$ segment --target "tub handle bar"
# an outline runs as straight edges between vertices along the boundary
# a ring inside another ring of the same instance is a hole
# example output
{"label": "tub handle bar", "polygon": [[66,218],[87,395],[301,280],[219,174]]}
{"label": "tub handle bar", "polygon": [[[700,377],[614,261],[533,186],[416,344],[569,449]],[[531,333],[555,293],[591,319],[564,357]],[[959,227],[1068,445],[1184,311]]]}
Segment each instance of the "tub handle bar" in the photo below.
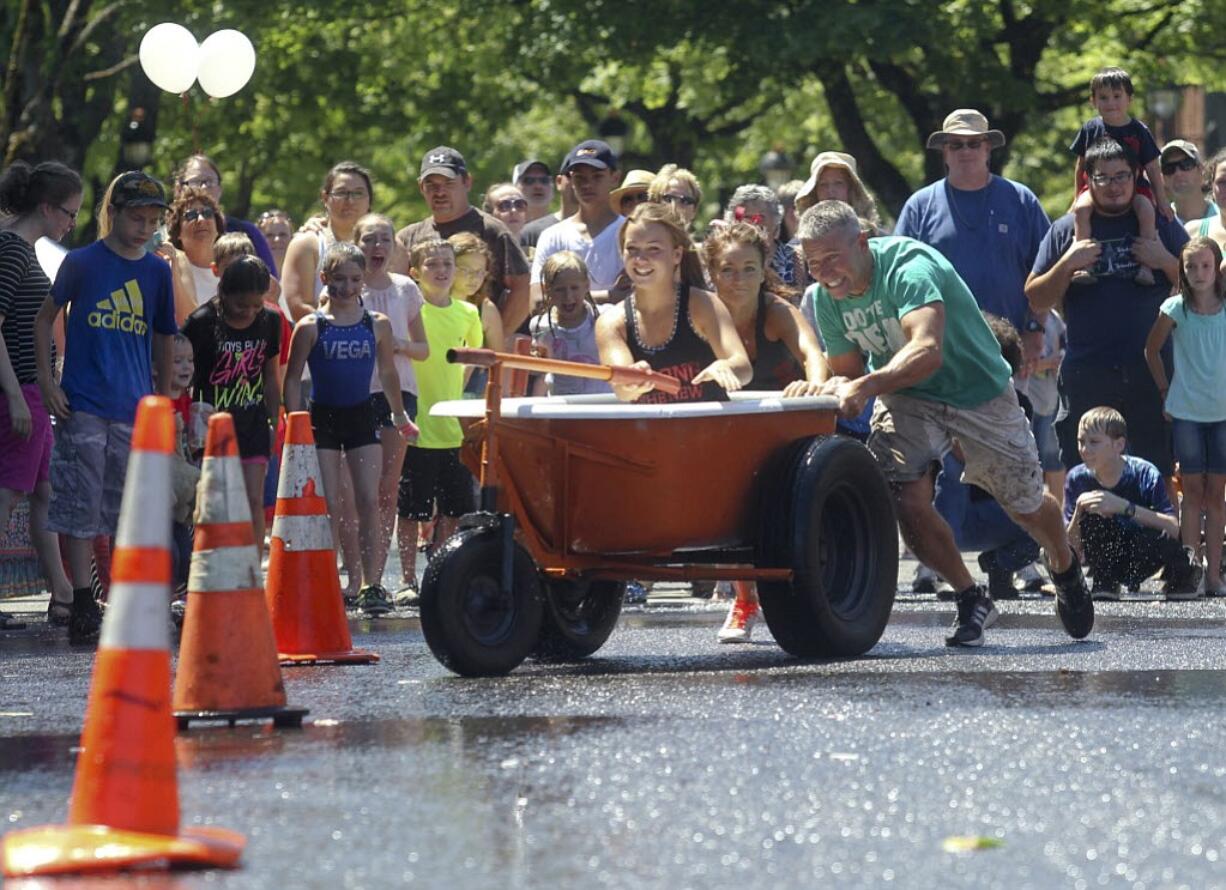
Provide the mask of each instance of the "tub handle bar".
{"label": "tub handle bar", "polygon": [[540,357],[497,352],[486,349],[461,348],[448,350],[446,357],[448,362],[485,367],[501,364],[505,368],[520,369],[541,373],[554,373],[584,378],[604,380],[614,384],[650,383],[659,391],[674,395],[681,390],[681,381],[662,373],[631,368],[581,363]]}

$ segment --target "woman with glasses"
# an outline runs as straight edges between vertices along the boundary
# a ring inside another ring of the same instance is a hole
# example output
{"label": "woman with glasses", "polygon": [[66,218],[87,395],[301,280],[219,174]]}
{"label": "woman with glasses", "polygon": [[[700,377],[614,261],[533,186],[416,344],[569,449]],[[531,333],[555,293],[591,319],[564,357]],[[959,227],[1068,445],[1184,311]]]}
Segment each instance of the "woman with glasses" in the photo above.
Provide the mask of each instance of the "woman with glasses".
{"label": "woman with glasses", "polygon": [[519,187],[511,183],[504,182],[490,186],[485,193],[482,209],[502,222],[518,242],[521,233],[528,220],[528,201]]}
{"label": "woman with glasses", "polygon": [[317,231],[313,225],[293,237],[286,251],[282,284],[284,308],[295,322],[316,310],[323,287],[319,274],[325,252],[333,243],[353,241],[354,229],[358,221],[370,211],[373,203],[373,182],[368,171],[353,161],[343,161],[330,168],[323,181],[320,196],[324,211],[323,224]]}
{"label": "woman with glasses", "polygon": [[653,179],[648,189],[648,200],[669,205],[679,214],[687,229],[692,231],[695,218],[702,199],[702,189],[697,179],[691,171],[670,163],[661,168]]}
{"label": "woman with glasses", "polygon": [[278,209],[272,209],[262,212],[257,221],[257,226],[266,239],[275,262],[275,267],[271,267],[276,276],[280,276],[288,246],[294,234],[292,219],[286,211]]}
{"label": "woman with glasses", "polygon": [[[222,177],[219,167],[209,156],[197,153],[188,158],[181,167],[175,178],[176,193],[183,188],[194,188],[201,189],[207,193],[216,205],[221,206],[223,194]],[[247,235],[255,248],[257,256],[272,270],[279,270],[279,266],[260,228],[252,222],[234,217],[222,217],[220,231],[240,231]]]}
{"label": "woman with glasses", "polygon": [[206,190],[193,187],[180,187],[169,210],[167,222],[167,243],[160,246],[157,251],[170,262],[174,279],[176,320],[180,326],[195,309],[209,301],[217,293],[218,277],[215,272],[213,244],[224,231],[224,215],[213,197]]}
{"label": "woman with glasses", "polygon": [[[38,261],[34,245],[43,237],[59,242],[73,229],[82,201],[82,180],[76,172],[54,161],[33,166],[17,161],[0,176],[0,333],[0,485],[0,532],[8,528],[11,510],[23,496],[30,499],[29,537],[52,591],[46,619],[55,626],[66,626],[72,613],[73,591],[62,564],[58,536],[45,530],[51,493],[49,469],[53,441],[50,413],[43,403],[34,355],[35,319],[52,286]],[[15,630],[25,626],[0,611],[0,630]]]}

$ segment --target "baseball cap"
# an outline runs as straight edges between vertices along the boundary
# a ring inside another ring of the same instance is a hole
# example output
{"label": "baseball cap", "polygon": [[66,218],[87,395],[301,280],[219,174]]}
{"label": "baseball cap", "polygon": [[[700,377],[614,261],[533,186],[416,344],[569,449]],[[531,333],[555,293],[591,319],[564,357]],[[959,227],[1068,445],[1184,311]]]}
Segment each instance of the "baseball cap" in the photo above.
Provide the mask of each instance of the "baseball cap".
{"label": "baseball cap", "polygon": [[430,175],[438,174],[453,179],[467,174],[466,162],[462,155],[455,149],[445,146],[439,146],[430,150],[424,155],[420,165],[419,182]]}
{"label": "baseball cap", "polygon": [[540,159],[530,158],[515,165],[512,172],[511,181],[514,184],[518,184],[521,178],[531,167],[539,165],[543,167],[547,175],[552,175],[549,165]]}
{"label": "baseball cap", "polygon": [[116,207],[133,207],[156,206],[164,209],[168,207],[163,186],[158,180],[141,171],[130,171],[121,175],[114,185],[111,194],[111,204]]}
{"label": "baseball cap", "polygon": [[591,166],[598,169],[617,169],[616,155],[608,144],[599,140],[587,140],[575,146],[567,155],[564,161],[560,172],[564,174],[569,173],[572,167],[582,165]]}
{"label": "baseball cap", "polygon": [[1182,152],[1189,158],[1198,163],[1202,162],[1200,152],[1196,145],[1190,141],[1182,139],[1175,139],[1168,142],[1162,147],[1159,160],[1166,161],[1169,153],[1176,151]]}

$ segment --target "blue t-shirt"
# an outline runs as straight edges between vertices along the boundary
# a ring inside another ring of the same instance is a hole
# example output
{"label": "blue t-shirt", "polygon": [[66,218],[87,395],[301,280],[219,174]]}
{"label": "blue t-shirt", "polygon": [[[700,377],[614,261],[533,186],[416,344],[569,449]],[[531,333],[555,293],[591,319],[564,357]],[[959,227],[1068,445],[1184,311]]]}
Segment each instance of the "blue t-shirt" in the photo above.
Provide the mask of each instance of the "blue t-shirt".
{"label": "blue t-shirt", "polygon": [[50,292],[57,306],[68,305],[64,365],[61,383],[72,411],[81,411],[113,421],[133,424],[139,399],[152,393],[152,334],[176,334],[172,279],[168,263],[148,253],[138,260],[125,259],[100,240],[66,254]]}
{"label": "blue t-shirt", "polygon": [[894,234],[914,238],[935,248],[948,259],[968,287],[982,310],[1006,318],[1022,331],[1028,307],[1024,286],[1042,239],[1050,227],[1050,221],[1035,195],[1026,186],[998,176],[992,176],[987,188],[969,191],[952,188],[944,178],[918,191],[908,199],[899,216]]}
{"label": "blue t-shirt", "polygon": [[[1156,513],[1174,516],[1175,512],[1167,494],[1163,477],[1154,464],[1138,457],[1123,455],[1125,466],[1117,484],[1106,490],[1124,499]],[[1066,523],[1071,520],[1078,497],[1085,492],[1104,490],[1103,486],[1085,464],[1079,464],[1068,472],[1065,485],[1064,510]],[[1119,515],[1110,517],[1119,523],[1136,525],[1135,520]]]}
{"label": "blue t-shirt", "polygon": [[[1064,296],[1064,319],[1067,326],[1067,349],[1063,365],[1109,366],[1144,363],[1144,344],[1162,303],[1171,292],[1171,284],[1162,271],[1154,270],[1155,285],[1141,285],[1134,280],[1138,266],[1130,254],[1132,240],[1139,233],[1135,213],[1129,212],[1119,216],[1109,217],[1094,213],[1091,223],[1092,237],[1104,247],[1098,262],[1092,269],[1097,278],[1094,283],[1070,285]],[[1043,274],[1051,269],[1073,242],[1074,216],[1070,213],[1055,221],[1042,243],[1033,268],[1034,274]],[[1169,252],[1177,256],[1189,237],[1182,227],[1159,216],[1157,226],[1161,241]]]}

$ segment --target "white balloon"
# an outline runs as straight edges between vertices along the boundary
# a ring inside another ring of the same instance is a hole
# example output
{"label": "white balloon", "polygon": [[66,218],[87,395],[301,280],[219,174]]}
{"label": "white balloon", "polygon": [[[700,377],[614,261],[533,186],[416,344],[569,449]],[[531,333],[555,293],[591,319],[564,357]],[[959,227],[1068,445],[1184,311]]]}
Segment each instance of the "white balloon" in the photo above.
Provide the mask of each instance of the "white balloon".
{"label": "white balloon", "polygon": [[238,30],[226,29],[211,34],[203,42],[200,49],[200,60],[198,74],[200,85],[210,97],[223,98],[234,94],[245,86],[253,74],[256,62],[255,50],[250,40]]}
{"label": "white balloon", "polygon": [[142,39],[139,50],[139,59],[146,76],[161,89],[174,93],[183,93],[189,89],[196,79],[200,47],[194,37],[184,26],[169,22],[156,25],[147,32]]}

